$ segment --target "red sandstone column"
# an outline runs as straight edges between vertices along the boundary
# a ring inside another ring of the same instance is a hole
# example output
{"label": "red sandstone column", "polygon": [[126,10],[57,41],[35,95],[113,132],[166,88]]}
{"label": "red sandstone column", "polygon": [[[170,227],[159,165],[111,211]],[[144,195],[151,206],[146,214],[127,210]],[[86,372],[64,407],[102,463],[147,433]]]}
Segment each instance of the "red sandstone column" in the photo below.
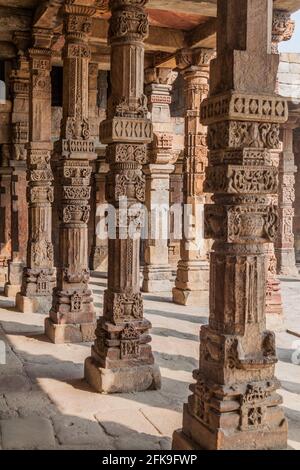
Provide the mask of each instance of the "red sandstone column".
{"label": "red sandstone column", "polygon": [[181,50],[177,55],[177,66],[181,69],[185,80],[185,103],[186,109],[185,126],[184,175],[184,195],[185,213],[183,225],[183,235],[180,248],[181,258],[178,264],[177,274],[173,294],[173,301],[178,304],[204,306],[208,305],[208,294],[209,272],[208,256],[209,244],[204,239],[204,205],[206,198],[203,189],[203,185],[207,163],[207,146],[206,142],[207,130],[200,122],[200,104],[208,96],[209,63],[215,53],[213,49],[196,49],[194,50]]}
{"label": "red sandstone column", "polygon": [[35,312],[42,313],[48,313],[52,303],[52,294],[55,281],[54,261],[52,239],[52,228],[53,176],[50,164],[50,159],[52,146],[51,141],[51,82],[50,78],[51,64],[51,45],[52,35],[49,30],[33,29],[33,45],[29,50],[30,79],[29,86],[29,140],[27,157],[28,171],[28,220],[29,226],[28,230],[27,265],[23,273],[21,292],[16,295],[16,306],[19,311],[27,313]]}
{"label": "red sandstone column", "polygon": [[6,283],[8,275],[8,263],[11,258],[11,205],[12,201],[11,196],[11,169],[9,165],[10,151],[10,146],[7,144],[2,144],[2,147],[0,144],[0,283]]}
{"label": "red sandstone column", "polygon": [[277,270],[280,275],[292,277],[299,275],[296,265],[294,230],[293,232],[295,193],[295,174],[297,169],[295,165],[295,159],[293,151],[293,131],[296,126],[296,120],[290,117],[288,122],[282,128],[283,151],[280,156],[279,173],[279,231],[275,246],[275,251],[277,259]]}
{"label": "red sandstone column", "polygon": [[53,304],[50,314],[45,323],[45,331],[50,340],[56,343],[90,341],[94,339],[95,321],[95,313],[92,297],[92,293],[88,285],[90,276],[88,265],[88,225],[90,210],[90,182],[92,169],[90,163],[96,157],[94,140],[91,135],[91,129],[89,119],[89,94],[88,79],[91,51],[88,43],[92,25],[92,17],[96,12],[95,8],[82,6],[76,1],[66,5],[63,10],[65,42],[63,53],[64,67],[64,93],[61,150],[60,165],[59,169],[60,177],[60,226],[59,230],[60,244],[60,259],[58,267],[57,284],[54,294]]}
{"label": "red sandstone column", "polygon": [[[107,274],[108,248],[108,241],[103,232],[102,228],[105,224],[105,219],[107,202],[105,192],[105,181],[109,166],[105,159],[105,148],[97,141],[97,151],[98,156],[94,166],[95,170],[93,176],[94,201],[93,210],[94,212],[92,228],[93,232],[92,237],[92,246],[90,260],[91,269],[103,273]],[[97,80],[94,79],[90,85],[90,111],[97,126],[94,127],[97,134],[97,140],[99,139],[99,125],[106,117],[108,80],[107,71],[97,71]]]}
{"label": "red sandstone column", "polygon": [[149,163],[143,169],[146,179],[146,207],[148,211],[148,218],[149,238],[145,240],[143,277],[142,292],[167,292],[171,290],[171,282],[172,270],[169,261],[168,236],[168,224],[170,204],[170,174],[174,171],[174,167],[171,163],[173,156],[173,126],[171,122],[170,110],[172,86],[178,74],[171,69],[165,68],[150,68],[145,70],[145,81],[146,85],[145,92],[148,99],[148,107],[151,117],[154,133],[153,142],[149,149]]}
{"label": "red sandstone column", "polygon": [[[300,126],[294,132],[294,144],[293,146],[295,158],[296,171],[295,178],[295,213],[293,231],[294,232],[295,244],[296,265],[299,270],[300,264]],[[300,124],[298,121],[298,125]]]}
{"label": "red sandstone column", "polygon": [[[12,114],[11,118],[12,134],[12,139],[10,161],[10,166],[12,170],[11,189],[11,195],[12,199],[11,208],[11,225],[12,257],[8,266],[8,281],[5,286],[5,296],[14,298],[21,289],[23,270],[26,265],[27,246],[28,236],[28,218],[27,189],[27,152],[26,147],[29,137],[29,61],[21,51],[16,68],[12,70],[10,80],[12,99]],[[24,37],[19,38],[15,38],[18,45],[21,39],[23,51],[27,47],[28,43],[28,37],[26,41],[26,47],[23,43]]]}
{"label": "red sandstone column", "polygon": [[[144,83],[144,40],[148,33],[148,18],[144,8],[148,0],[110,0],[111,15],[109,31],[109,43],[111,47],[111,72],[112,94],[108,109],[108,119],[100,124],[100,139],[108,145],[106,157],[110,165],[106,189],[108,202],[114,206],[116,213],[116,237],[110,235],[108,246],[109,251],[108,268],[108,287],[104,296],[104,312],[98,323],[95,342],[92,348],[92,356],[87,359],[85,365],[85,378],[96,391],[108,393],[141,391],[160,387],[160,375],[158,367],[154,365],[154,360],[150,344],[151,339],[149,332],[151,325],[143,316],[143,303],[140,291],[140,230],[142,222],[141,204],[145,199],[145,179],[142,173],[142,166],[147,160],[146,144],[152,141],[152,128],[151,121],[147,119],[147,99],[143,93]],[[128,213],[122,214],[120,206],[125,197],[128,205]],[[130,236],[129,225],[137,228],[135,236]]]}
{"label": "red sandstone column", "polygon": [[287,444],[287,423],[280,405],[283,399],[276,393],[279,384],[274,375],[276,361],[275,334],[266,330],[265,301],[266,284],[265,267],[265,243],[274,242],[278,226],[278,210],[269,200],[278,188],[278,171],[271,163],[271,150],[280,148],[279,125],[287,121],[288,109],[286,101],[274,94],[279,57],[271,53],[271,40],[272,0],[218,0],[217,29],[217,59],[211,63],[210,97],[202,104],[201,122],[208,127],[209,164],[205,189],[213,194],[214,205],[207,205],[205,209],[206,236],[215,239],[210,262],[210,308],[209,325],[201,328],[200,359],[199,368],[194,374],[195,383],[191,387],[192,393],[184,407],[183,429],[174,433],[173,449],[274,449],[285,448]]}

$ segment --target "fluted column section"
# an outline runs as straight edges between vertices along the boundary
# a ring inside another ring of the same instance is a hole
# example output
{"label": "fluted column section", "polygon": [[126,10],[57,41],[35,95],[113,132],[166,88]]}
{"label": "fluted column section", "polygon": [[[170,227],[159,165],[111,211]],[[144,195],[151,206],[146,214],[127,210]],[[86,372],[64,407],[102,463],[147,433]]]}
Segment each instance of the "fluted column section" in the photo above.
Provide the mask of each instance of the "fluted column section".
{"label": "fluted column section", "polygon": [[65,42],[63,53],[64,79],[63,114],[61,140],[61,153],[59,165],[60,185],[60,226],[59,230],[60,244],[59,248],[60,256],[57,277],[57,287],[54,293],[53,305],[50,314],[50,318],[46,319],[46,333],[51,340],[56,343],[90,341],[94,339],[95,319],[95,313],[92,298],[92,293],[88,285],[90,276],[88,266],[88,223],[90,211],[90,184],[91,170],[90,161],[96,158],[89,120],[89,92],[88,81],[91,52],[88,42],[95,9],[73,3],[65,5],[63,13]]}
{"label": "fluted column section", "polygon": [[51,82],[50,78],[51,64],[51,42],[52,36],[49,30],[33,30],[33,46],[28,50],[29,58],[30,77],[29,88],[29,141],[27,154],[28,176],[28,189],[27,193],[29,234],[27,250],[27,265],[24,269],[22,282],[21,293],[16,296],[16,305],[19,311],[29,313],[33,312],[48,313],[52,303],[52,295],[55,279],[52,238],[52,228],[53,176],[50,164],[50,156],[52,147],[51,140]]}
{"label": "fluted column section", "polygon": [[[146,144],[152,141],[152,124],[147,118],[147,101],[143,92],[144,78],[144,48],[143,41],[148,33],[148,19],[144,8],[148,0],[110,0],[111,15],[109,30],[109,43],[111,47],[111,72],[112,94],[108,109],[108,118],[100,125],[100,137],[102,142],[108,144],[106,157],[110,167],[106,184],[107,200],[116,210],[116,236],[109,235],[108,248],[108,287],[104,295],[104,312],[98,323],[95,342],[92,348],[92,357],[88,358],[85,364],[85,378],[97,391],[105,393],[139,391],[160,387],[160,375],[151,351],[149,330],[152,325],[143,318],[143,303],[140,291],[140,268],[139,264],[140,244],[140,230],[142,222],[141,204],[145,199],[145,179],[142,173],[142,166],[147,160]],[[125,214],[122,206],[126,200],[129,210]],[[130,227],[136,227],[135,236],[130,235]]]}
{"label": "fluted column section", "polygon": [[201,106],[201,122],[208,127],[209,162],[205,190],[212,194],[214,204],[205,206],[205,236],[215,239],[210,260],[210,308],[209,325],[201,328],[199,369],[194,373],[195,382],[191,387],[192,393],[184,407],[183,429],[174,433],[173,449],[279,449],[287,446],[287,423],[280,405],[283,400],[276,392],[280,385],[274,375],[276,361],[275,334],[266,330],[265,301],[266,284],[265,265],[265,243],[274,242],[278,227],[278,208],[269,202],[278,189],[278,170],[271,163],[271,151],[280,148],[279,131],[280,125],[287,121],[288,111],[287,102],[274,94],[279,58],[271,52],[271,30],[272,0],[218,0],[217,27],[217,59],[211,63],[210,97]]}
{"label": "fluted column section", "polygon": [[177,65],[182,71],[185,81],[185,104],[186,108],[185,125],[184,174],[184,202],[183,233],[180,248],[181,258],[178,264],[175,286],[173,290],[173,301],[178,304],[204,306],[208,305],[209,263],[208,258],[209,244],[204,239],[204,204],[207,199],[203,189],[203,185],[207,163],[207,128],[200,123],[200,105],[208,94],[209,63],[215,53],[212,49],[200,49],[191,50],[181,50],[177,55]]}

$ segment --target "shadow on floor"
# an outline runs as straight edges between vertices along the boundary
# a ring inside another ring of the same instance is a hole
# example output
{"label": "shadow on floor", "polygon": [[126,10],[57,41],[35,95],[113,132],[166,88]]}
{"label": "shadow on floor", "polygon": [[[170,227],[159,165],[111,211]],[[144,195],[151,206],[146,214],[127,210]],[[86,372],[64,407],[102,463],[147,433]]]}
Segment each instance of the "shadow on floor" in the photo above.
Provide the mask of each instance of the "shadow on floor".
{"label": "shadow on floor", "polygon": [[167,328],[159,327],[153,327],[151,330],[151,334],[154,335],[165,337],[173,337],[181,339],[189,340],[198,342],[199,340],[199,336],[188,333],[183,332]]}
{"label": "shadow on floor", "polygon": [[202,324],[207,324],[208,322],[208,316],[200,316],[192,315],[188,314],[183,311],[182,313],[176,312],[153,310],[145,308],[145,315],[154,315],[172,319],[173,318],[179,320],[186,321],[191,323]]}

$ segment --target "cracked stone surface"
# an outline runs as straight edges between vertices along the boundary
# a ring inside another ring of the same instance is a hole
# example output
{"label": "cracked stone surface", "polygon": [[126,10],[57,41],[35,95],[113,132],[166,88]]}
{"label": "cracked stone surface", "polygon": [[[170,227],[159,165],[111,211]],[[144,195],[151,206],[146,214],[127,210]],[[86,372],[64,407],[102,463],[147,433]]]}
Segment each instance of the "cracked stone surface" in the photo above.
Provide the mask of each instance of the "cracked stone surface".
{"label": "cracked stone surface", "polygon": [[[14,311],[12,300],[0,296],[0,339],[6,343],[6,365],[0,365],[0,449],[90,449],[151,450],[170,449],[173,430],[181,428],[182,406],[189,394],[189,385],[192,381],[192,371],[197,366],[199,350],[198,338],[201,325],[207,323],[207,311],[203,308],[179,306],[171,303],[171,293],[157,295],[145,294],[145,315],[153,324],[153,347],[156,363],[161,367],[162,379],[162,390],[131,394],[101,395],[94,392],[83,378],[83,362],[90,353],[91,344],[55,345],[48,341],[43,332],[44,316],[37,314],[25,314]],[[297,338],[287,333],[286,328],[300,332],[300,280],[283,280],[282,285],[285,314],[285,328],[277,334],[278,357],[277,374],[282,383],[281,393],[284,400],[285,413],[289,421],[289,447],[300,451],[300,367],[291,363],[292,347]],[[105,279],[93,277],[91,283],[98,315],[102,308],[102,296],[106,283]]]}

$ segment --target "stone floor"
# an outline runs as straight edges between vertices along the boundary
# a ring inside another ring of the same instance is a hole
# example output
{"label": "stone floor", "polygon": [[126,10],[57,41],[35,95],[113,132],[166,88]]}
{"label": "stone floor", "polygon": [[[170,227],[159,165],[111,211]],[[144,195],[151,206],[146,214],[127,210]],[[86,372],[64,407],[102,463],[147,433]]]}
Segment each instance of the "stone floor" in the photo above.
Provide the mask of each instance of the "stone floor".
{"label": "stone floor", "polygon": [[[169,449],[173,430],[181,427],[182,405],[188,394],[188,386],[192,379],[192,370],[196,367],[199,350],[198,335],[201,324],[206,323],[207,313],[204,309],[182,307],[171,304],[169,296],[144,295],[146,315],[153,324],[153,349],[163,377],[162,390],[143,393],[107,396],[94,393],[83,379],[83,363],[90,351],[90,344],[70,345],[52,345],[43,334],[43,316],[15,313],[13,301],[0,296],[0,339],[6,343],[7,365],[0,365],[0,449],[143,449],[150,450]],[[289,447],[300,450],[300,367],[291,363],[292,345],[296,338],[283,331],[277,337],[279,359],[277,374],[281,381],[285,411],[290,423]],[[300,332],[300,281],[283,281],[283,288],[287,327]],[[102,311],[102,295],[105,285],[105,279],[93,277],[92,283],[97,311]]]}

